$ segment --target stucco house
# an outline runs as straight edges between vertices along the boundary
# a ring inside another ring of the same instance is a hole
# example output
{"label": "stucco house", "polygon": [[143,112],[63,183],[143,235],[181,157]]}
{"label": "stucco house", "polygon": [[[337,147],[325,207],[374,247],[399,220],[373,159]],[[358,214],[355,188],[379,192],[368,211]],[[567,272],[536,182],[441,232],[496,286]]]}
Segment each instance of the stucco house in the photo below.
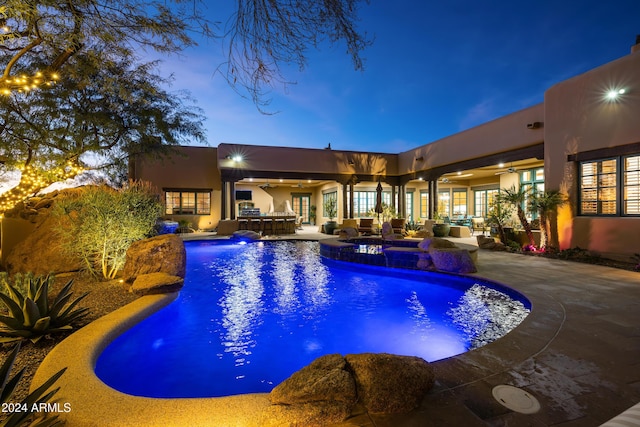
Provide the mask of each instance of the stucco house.
{"label": "stucco house", "polygon": [[375,204],[376,185],[382,183],[384,201],[393,206],[401,217],[417,222],[439,215],[452,217],[458,215],[486,217],[490,201],[499,190],[513,185],[539,189],[561,190],[570,200],[555,217],[558,233],[554,238],[562,249],[578,247],[598,252],[604,256],[627,259],[640,252],[640,43],[636,43],[628,55],[552,86],[544,93],[544,102],[445,138],[399,153],[375,153],[326,149],[308,149],[220,143],[217,148],[184,146],[177,149],[180,153],[158,161],[138,157],[131,165],[131,178],[151,181],[162,193],[167,218],[189,220],[196,229],[213,230],[221,219],[233,219],[248,206],[262,212],[292,210],[310,224],[311,205],[317,207],[316,225],[329,219],[322,208],[328,198],[335,197],[338,202],[338,219],[367,217]]}

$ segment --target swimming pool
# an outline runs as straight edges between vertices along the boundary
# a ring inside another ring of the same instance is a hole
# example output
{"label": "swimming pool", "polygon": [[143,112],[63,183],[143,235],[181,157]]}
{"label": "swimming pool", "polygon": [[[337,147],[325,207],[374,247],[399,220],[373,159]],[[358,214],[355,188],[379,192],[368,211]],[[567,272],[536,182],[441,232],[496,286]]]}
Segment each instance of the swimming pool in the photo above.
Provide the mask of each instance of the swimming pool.
{"label": "swimming pool", "polygon": [[176,301],[138,324],[114,340],[99,357],[96,366],[96,374],[106,384],[122,392],[140,396],[169,398],[184,397],[211,397],[269,391],[276,385],[320,355],[334,353],[384,352],[419,356],[431,361],[449,357],[483,345],[505,334],[523,320],[530,308],[526,298],[506,288],[466,277],[392,269],[327,260],[320,257],[318,242],[257,242],[242,245],[211,241],[207,242],[184,242],[187,249],[187,275],[184,287]]}

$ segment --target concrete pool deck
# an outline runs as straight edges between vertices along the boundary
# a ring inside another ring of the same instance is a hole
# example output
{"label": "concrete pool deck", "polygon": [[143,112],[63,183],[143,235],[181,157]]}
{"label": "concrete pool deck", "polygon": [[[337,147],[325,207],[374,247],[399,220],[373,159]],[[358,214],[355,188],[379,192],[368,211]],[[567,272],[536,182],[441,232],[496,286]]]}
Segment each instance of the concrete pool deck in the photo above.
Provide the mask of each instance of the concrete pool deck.
{"label": "concrete pool deck", "polygon": [[[406,415],[387,416],[361,413],[338,425],[387,427],[396,426],[597,426],[640,401],[640,274],[606,267],[489,251],[480,251],[477,276],[503,283],[525,294],[532,301],[532,312],[523,323],[503,338],[482,348],[434,363],[437,382],[418,410]],[[125,395],[108,388],[92,374],[95,360],[107,343],[132,323],[173,299],[168,297],[145,297],[97,321],[75,333],[52,351],[36,374],[34,385],[64,366],[69,368],[58,384],[63,387],[57,396],[59,401],[71,403],[71,412],[63,415],[69,426],[111,425],[144,426],[259,426],[259,413],[268,403],[265,393],[212,399],[150,399]],[[502,406],[492,396],[492,388],[503,383],[523,388],[541,403],[541,411],[530,415],[516,413]],[[299,238],[323,238],[311,232],[297,234]],[[469,239],[451,239],[468,243]]]}

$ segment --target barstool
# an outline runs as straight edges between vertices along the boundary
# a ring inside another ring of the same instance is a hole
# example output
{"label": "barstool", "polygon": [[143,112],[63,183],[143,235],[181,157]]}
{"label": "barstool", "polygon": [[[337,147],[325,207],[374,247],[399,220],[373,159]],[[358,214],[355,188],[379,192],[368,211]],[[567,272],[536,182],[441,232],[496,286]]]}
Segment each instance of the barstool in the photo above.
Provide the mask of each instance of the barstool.
{"label": "barstool", "polygon": [[274,232],[276,234],[284,233],[285,231],[285,220],[282,218],[276,218],[274,223],[275,227]]}
{"label": "barstool", "polygon": [[273,222],[273,218],[263,218],[262,220],[262,224],[263,234],[265,235],[270,234],[274,234]]}
{"label": "barstool", "polygon": [[294,234],[295,232],[295,225],[296,219],[294,218],[287,218],[285,222],[286,224],[286,232],[289,234]]}
{"label": "barstool", "polygon": [[261,219],[259,218],[253,218],[251,219],[250,220],[250,227],[249,229],[256,232],[260,232],[261,230]]}
{"label": "barstool", "polygon": [[247,230],[248,228],[248,219],[240,218],[242,219],[238,219],[238,229],[241,230]]}

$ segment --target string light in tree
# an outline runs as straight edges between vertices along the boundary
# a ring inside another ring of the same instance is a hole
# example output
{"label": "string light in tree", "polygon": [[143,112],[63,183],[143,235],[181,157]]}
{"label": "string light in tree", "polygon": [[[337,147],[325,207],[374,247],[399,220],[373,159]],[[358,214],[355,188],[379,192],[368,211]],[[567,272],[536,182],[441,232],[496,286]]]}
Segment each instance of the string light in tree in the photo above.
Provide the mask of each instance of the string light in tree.
{"label": "string light in tree", "polygon": [[0,93],[4,95],[10,95],[12,91],[27,92],[37,89],[43,86],[47,86],[50,87],[58,81],[60,77],[58,73],[54,72],[45,72],[38,71],[34,75],[30,76],[26,74],[22,74],[12,77],[0,77]]}
{"label": "string light in tree", "polygon": [[19,203],[30,197],[38,191],[56,182],[63,181],[72,178],[84,172],[84,168],[72,162],[67,162],[64,166],[55,168],[45,172],[29,166],[21,167],[21,176],[20,183],[15,187],[0,195],[0,212],[4,212],[14,207]]}

